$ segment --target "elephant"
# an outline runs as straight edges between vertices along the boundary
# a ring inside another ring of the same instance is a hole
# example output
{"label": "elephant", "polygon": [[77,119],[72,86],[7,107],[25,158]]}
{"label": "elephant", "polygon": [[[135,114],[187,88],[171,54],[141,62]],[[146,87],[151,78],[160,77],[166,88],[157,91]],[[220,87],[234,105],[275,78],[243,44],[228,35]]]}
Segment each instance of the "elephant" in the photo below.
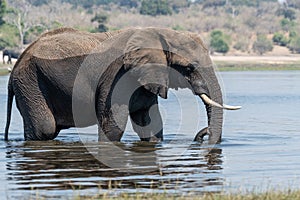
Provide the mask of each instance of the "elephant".
{"label": "elephant", "polygon": [[223,104],[221,89],[217,79],[209,52],[199,35],[194,33],[176,31],[165,28],[147,27],[149,28],[130,28],[116,31],[101,33],[91,33],[80,31],[70,28],[60,28],[43,34],[24,51],[15,65],[10,76],[8,86],[7,117],[5,132],[5,140],[8,140],[8,133],[10,122],[13,98],[15,97],[17,107],[23,119],[24,133],[25,140],[51,140],[57,137],[60,130],[72,127],[83,127],[98,124],[98,141],[120,141],[124,132],[129,115],[134,130],[142,141],[163,141],[163,125],[158,106],[158,97],[166,99],[169,88],[188,88],[197,96],[201,98],[206,107],[208,127],[200,131],[200,139],[208,134],[210,143],[220,142],[221,138],[223,119],[223,109],[235,110],[241,108],[237,106],[231,106]]}
{"label": "elephant", "polygon": [[20,53],[16,51],[12,50],[4,49],[3,52],[3,64],[5,64],[5,59],[4,61],[5,56],[8,56],[8,59],[7,64],[12,64],[12,60],[10,59],[14,58],[17,59],[20,55]]}

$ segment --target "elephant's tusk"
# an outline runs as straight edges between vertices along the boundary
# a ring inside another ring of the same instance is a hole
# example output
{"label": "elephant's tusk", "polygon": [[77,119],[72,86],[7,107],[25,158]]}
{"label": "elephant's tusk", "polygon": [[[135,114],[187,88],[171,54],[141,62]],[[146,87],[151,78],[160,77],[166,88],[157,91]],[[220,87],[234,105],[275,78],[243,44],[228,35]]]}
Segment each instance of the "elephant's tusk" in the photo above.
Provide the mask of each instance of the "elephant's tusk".
{"label": "elephant's tusk", "polygon": [[210,99],[206,94],[202,94],[201,96],[200,94],[201,99],[207,104],[217,107],[228,110],[237,110],[241,108],[241,106],[232,106],[224,104],[223,105],[223,106],[216,102]]}
{"label": "elephant's tusk", "polygon": [[223,104],[223,108],[227,110],[237,110],[241,108],[243,106],[234,106]]}

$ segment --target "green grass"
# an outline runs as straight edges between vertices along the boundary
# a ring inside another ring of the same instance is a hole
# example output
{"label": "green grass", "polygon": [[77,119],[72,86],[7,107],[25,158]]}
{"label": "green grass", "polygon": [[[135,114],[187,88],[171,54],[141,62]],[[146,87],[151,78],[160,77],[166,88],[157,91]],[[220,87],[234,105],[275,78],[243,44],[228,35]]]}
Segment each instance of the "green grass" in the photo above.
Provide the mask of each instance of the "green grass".
{"label": "green grass", "polygon": [[10,65],[1,63],[0,64],[0,75],[5,75],[9,74],[9,72],[8,68],[13,66]]}
{"label": "green grass", "polygon": [[300,191],[293,191],[281,192],[271,191],[263,193],[259,194],[257,193],[243,194],[227,194],[209,193],[193,195],[187,195],[181,196],[164,193],[162,194],[136,193],[138,194],[122,194],[112,197],[105,195],[101,195],[92,197],[80,196],[75,196],[74,199],[77,200],[85,199],[92,200],[96,200],[100,199],[107,200],[115,199],[136,200],[142,199],[157,200],[165,199],[168,200],[204,200],[300,200]]}
{"label": "green grass", "polygon": [[0,75],[5,75],[9,74],[9,70],[6,68],[1,68],[0,66]]}
{"label": "green grass", "polygon": [[270,71],[289,70],[300,70],[300,63],[294,63],[290,64],[290,63],[282,64],[278,64],[258,63],[241,63],[221,62],[215,62],[216,65],[218,70],[221,71]]}
{"label": "green grass", "polygon": [[[278,64],[258,63],[251,62],[249,63],[242,63],[226,62],[220,61],[215,63],[219,71],[273,71],[292,70],[300,70],[300,63],[294,63]],[[5,75],[9,74],[9,73],[8,69],[9,65],[0,64],[0,75]]]}

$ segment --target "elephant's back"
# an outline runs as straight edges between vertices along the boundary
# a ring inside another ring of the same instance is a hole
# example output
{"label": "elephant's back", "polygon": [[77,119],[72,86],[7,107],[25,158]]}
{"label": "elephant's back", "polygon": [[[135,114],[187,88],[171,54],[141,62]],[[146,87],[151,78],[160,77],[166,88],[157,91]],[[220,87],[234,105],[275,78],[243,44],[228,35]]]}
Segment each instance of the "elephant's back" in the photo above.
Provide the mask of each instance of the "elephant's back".
{"label": "elephant's back", "polygon": [[101,44],[106,38],[106,34],[103,34],[102,41],[95,34],[84,32],[69,28],[63,28],[61,29],[57,29],[53,31],[48,32],[44,34],[28,49],[28,53],[37,58],[45,59],[50,60],[55,60],[86,55],[92,53],[94,49],[99,47]]}

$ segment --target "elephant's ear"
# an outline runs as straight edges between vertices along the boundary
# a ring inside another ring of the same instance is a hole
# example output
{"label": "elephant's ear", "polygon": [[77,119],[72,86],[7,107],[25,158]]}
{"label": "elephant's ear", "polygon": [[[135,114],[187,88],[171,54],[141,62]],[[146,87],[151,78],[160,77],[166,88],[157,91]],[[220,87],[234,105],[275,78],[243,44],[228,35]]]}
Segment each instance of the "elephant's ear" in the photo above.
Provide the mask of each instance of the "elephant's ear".
{"label": "elephant's ear", "polygon": [[168,46],[165,41],[159,34],[154,31],[150,29],[151,30],[139,30],[133,35],[131,37],[127,43],[125,50],[124,63],[125,70],[129,70],[132,75],[136,77],[139,83],[152,93],[157,94],[163,98],[167,98],[167,96],[169,81],[167,51]]}

